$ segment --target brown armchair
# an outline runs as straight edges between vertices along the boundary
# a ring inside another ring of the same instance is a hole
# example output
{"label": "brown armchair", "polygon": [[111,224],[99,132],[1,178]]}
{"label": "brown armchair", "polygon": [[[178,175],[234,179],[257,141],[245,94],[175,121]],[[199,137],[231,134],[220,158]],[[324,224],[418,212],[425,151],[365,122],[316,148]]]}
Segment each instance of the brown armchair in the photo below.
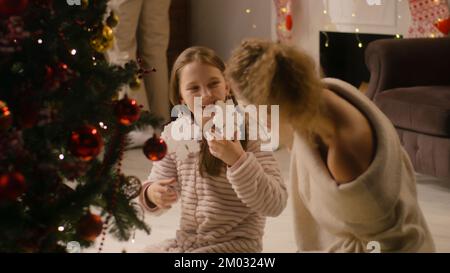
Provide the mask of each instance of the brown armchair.
{"label": "brown armchair", "polygon": [[400,39],[379,40],[370,44],[366,51],[366,64],[371,74],[367,95],[390,119],[398,131],[401,140],[417,172],[440,177],[450,177],[450,38],[440,38],[438,39]]}

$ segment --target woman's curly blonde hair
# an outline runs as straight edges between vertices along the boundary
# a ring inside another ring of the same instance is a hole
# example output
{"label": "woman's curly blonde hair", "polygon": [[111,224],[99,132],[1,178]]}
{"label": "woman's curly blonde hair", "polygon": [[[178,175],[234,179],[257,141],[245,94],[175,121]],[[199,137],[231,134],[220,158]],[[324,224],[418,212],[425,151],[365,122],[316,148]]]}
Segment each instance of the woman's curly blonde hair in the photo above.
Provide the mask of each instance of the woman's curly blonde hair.
{"label": "woman's curly blonde hair", "polygon": [[251,39],[245,41],[234,51],[227,65],[226,76],[234,85],[236,94],[253,104],[262,105],[280,105],[280,113],[287,117],[290,123],[302,131],[312,132],[315,119],[322,110],[322,96],[323,86],[316,71],[314,61],[305,53],[295,48],[295,47],[263,40]]}

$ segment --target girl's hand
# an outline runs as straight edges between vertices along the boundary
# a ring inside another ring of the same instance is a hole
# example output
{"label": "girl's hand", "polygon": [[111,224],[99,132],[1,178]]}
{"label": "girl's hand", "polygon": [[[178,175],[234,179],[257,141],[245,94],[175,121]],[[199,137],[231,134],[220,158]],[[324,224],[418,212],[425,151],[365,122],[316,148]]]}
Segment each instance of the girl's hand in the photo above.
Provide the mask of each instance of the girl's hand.
{"label": "girl's hand", "polygon": [[212,140],[208,140],[208,144],[210,153],[214,156],[220,159],[229,166],[233,166],[238,160],[245,152],[239,140],[233,140],[234,141],[228,140],[217,140],[216,136]]}
{"label": "girl's hand", "polygon": [[174,188],[176,181],[174,177],[173,179],[163,180],[158,181],[153,183],[147,188],[146,195],[149,200],[154,204],[160,208],[171,209],[171,205],[177,201],[177,194]]}

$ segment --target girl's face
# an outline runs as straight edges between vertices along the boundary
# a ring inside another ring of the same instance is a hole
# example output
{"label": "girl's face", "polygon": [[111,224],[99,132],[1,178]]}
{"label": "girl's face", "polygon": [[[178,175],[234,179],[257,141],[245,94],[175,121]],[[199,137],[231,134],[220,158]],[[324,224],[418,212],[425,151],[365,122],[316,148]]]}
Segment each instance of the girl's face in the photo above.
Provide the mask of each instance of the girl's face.
{"label": "girl's face", "polygon": [[[202,106],[203,110],[206,106],[217,103],[215,102],[219,100],[224,101],[229,94],[230,88],[226,82],[222,73],[219,69],[211,65],[199,62],[193,62],[186,65],[181,69],[179,87],[182,100],[181,102],[186,104],[190,111],[194,113],[194,97],[202,97]],[[197,121],[201,118],[204,125],[211,117],[205,117],[195,117]]]}

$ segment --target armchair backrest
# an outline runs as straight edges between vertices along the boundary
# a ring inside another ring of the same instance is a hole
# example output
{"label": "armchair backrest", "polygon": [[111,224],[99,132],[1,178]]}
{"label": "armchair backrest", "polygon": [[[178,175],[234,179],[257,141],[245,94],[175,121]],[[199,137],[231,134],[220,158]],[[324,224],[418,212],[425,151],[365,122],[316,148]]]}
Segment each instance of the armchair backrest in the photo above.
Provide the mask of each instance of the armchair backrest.
{"label": "armchair backrest", "polygon": [[370,43],[365,53],[365,58],[366,64],[371,75],[367,96],[373,99],[377,93],[394,88],[419,86],[438,85],[450,85],[450,37],[433,39],[429,38],[422,39],[388,39],[378,40]]}

